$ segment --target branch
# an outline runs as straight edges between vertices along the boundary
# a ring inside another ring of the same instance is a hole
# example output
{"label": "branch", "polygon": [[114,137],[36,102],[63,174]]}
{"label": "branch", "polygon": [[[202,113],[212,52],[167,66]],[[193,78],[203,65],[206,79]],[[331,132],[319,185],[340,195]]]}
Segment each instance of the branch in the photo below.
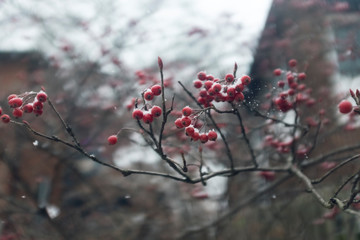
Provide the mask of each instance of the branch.
{"label": "branch", "polygon": [[[234,163],[232,154],[228,143],[223,133],[219,127],[216,123],[211,114],[210,111],[206,111],[207,116],[208,116],[216,130],[218,131],[222,140],[224,144],[226,149],[226,153],[229,159],[231,169],[235,168],[234,167]],[[199,106],[201,110],[204,110],[203,106],[199,103],[190,91],[179,81],[178,82],[181,86],[183,89],[195,103]]]}
{"label": "branch", "polygon": [[56,114],[58,118],[59,118],[62,124],[67,132],[72,138],[75,144],[79,147],[80,147],[80,143],[79,142],[75,136],[73,132],[71,127],[66,123],[57,110],[53,104],[49,97],[48,96],[47,102],[48,100],[48,103],[52,109]]}
{"label": "branch", "polygon": [[237,117],[239,121],[242,133],[243,136],[249,150],[251,157],[253,163],[255,167],[258,167],[258,164],[256,160],[256,155],[255,157],[254,151],[250,143],[250,141],[247,136],[245,129],[240,113],[236,107],[235,107],[233,103],[231,103],[232,108],[233,106],[234,112],[234,113]]}
{"label": "branch", "polygon": [[124,177],[128,176],[132,174],[141,174],[146,175],[159,176],[172,179],[175,180],[185,182],[193,182],[188,178],[182,178],[172,175],[165,173],[156,172],[139,170],[129,170],[120,168],[112,164],[108,163],[102,161],[92,154],[87,153],[85,150],[75,144],[66,141],[61,139],[56,136],[49,136],[39,132],[35,130],[26,122],[22,123],[11,120],[11,123],[21,126],[25,127],[26,129],[35,135],[48,140],[61,143],[62,144],[74,149],[83,155],[92,160],[104,166],[108,167],[121,173]]}
{"label": "branch", "polygon": [[333,204],[326,201],[324,199],[320,194],[314,187],[310,179],[295,166],[293,164],[290,169],[291,172],[293,173],[304,182],[308,189],[307,190],[313,194],[313,195],[321,204],[323,206],[330,209],[333,208],[334,205]]}
{"label": "branch", "polygon": [[245,198],[232,208],[224,213],[215,220],[204,224],[199,226],[193,227],[186,229],[183,233],[176,237],[176,239],[184,239],[188,237],[192,234],[203,231],[208,228],[216,226],[226,219],[230,218],[233,216],[242,209],[250,204],[254,203],[256,199],[257,199],[262,196],[266,193],[274,189],[287,180],[291,177],[291,175],[287,175],[269,185],[269,186],[259,191],[255,194],[251,196]]}
{"label": "branch", "polygon": [[327,172],[321,177],[317,179],[313,180],[311,180],[312,185],[313,184],[317,184],[321,182],[329,176],[338,169],[345,165],[346,164],[356,159],[360,156],[360,154],[358,154],[354,156],[345,160]]}

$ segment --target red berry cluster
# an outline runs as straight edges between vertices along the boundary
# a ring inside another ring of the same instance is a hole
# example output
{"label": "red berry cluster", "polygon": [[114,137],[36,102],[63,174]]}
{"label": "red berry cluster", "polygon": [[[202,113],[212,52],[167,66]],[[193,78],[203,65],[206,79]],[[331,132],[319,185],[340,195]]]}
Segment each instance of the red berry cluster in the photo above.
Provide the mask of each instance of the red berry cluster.
{"label": "red berry cluster", "polygon": [[[132,112],[132,117],[137,120],[143,120],[144,123],[149,124],[153,122],[154,118],[160,117],[162,114],[162,108],[156,105],[155,105],[150,108],[147,107],[143,109],[134,109],[133,114]],[[149,101],[153,100],[154,96],[158,96],[162,93],[162,89],[160,85],[154,85],[149,89],[145,90],[143,94],[144,100]]]}
{"label": "red berry cluster", "polygon": [[[294,103],[305,103],[309,107],[315,104],[316,102],[310,95],[312,90],[305,85],[302,81],[306,79],[306,74],[302,72],[303,73],[299,73],[292,71],[285,71],[278,68],[272,73],[276,76],[279,77],[285,74],[286,80],[279,80],[277,84],[282,90],[274,100],[274,103],[278,108],[281,112],[286,112],[294,108]],[[296,59],[291,59],[288,64],[292,68],[296,67],[297,63]]]}
{"label": "red berry cluster", "polygon": [[[155,96],[157,96],[161,95],[162,91],[162,87],[160,85],[156,84],[151,87],[152,88],[146,89],[143,93],[143,99],[145,103],[145,105],[142,109],[136,108],[133,110],[132,117],[133,118],[140,121],[141,119],[144,123],[148,124],[152,123],[154,119],[160,117],[162,114],[162,108],[156,105],[151,106],[148,102],[152,101],[153,100]],[[109,145],[113,145],[117,143],[118,139],[117,135],[110,135],[107,140]],[[137,106],[138,102],[133,98],[131,102],[127,106],[128,109]]]}
{"label": "red berry cluster", "polygon": [[183,128],[185,129],[185,134],[189,137],[194,141],[196,141],[200,140],[200,142],[205,143],[209,141],[215,141],[217,138],[217,133],[213,130],[211,130],[207,132],[202,132],[201,134],[200,126],[196,124],[197,119],[199,115],[193,114],[193,109],[188,106],[187,106],[182,109],[182,117],[176,119],[175,122],[175,126],[180,129]]}
{"label": "red berry cluster", "polygon": [[[23,113],[33,113],[37,116],[38,116],[42,115],[43,111],[44,102],[46,102],[47,98],[47,94],[43,91],[42,91],[35,93],[37,92],[25,93],[20,95],[12,94],[8,96],[8,103],[9,107],[13,109],[12,115],[16,118],[19,118],[23,116]],[[5,123],[11,122],[10,121],[10,116],[6,114],[3,114],[0,118]],[[2,114],[2,111],[0,111],[0,114]]]}
{"label": "red berry cluster", "polygon": [[234,75],[230,73],[225,75],[224,79],[215,78],[211,75],[208,75],[204,72],[200,72],[197,75],[197,79],[193,83],[194,87],[200,89],[199,95],[197,101],[205,107],[211,106],[213,101],[218,102],[240,102],[244,100],[243,89],[244,91],[244,86],[249,85],[251,81],[250,77],[246,75],[241,77],[242,78],[235,79]]}

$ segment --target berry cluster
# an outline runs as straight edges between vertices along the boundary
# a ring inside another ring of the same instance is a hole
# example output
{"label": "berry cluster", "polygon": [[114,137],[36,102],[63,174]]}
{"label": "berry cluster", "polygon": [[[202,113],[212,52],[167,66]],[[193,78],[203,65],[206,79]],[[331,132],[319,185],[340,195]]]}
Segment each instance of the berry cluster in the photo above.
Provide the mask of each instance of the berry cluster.
{"label": "berry cluster", "polygon": [[200,140],[200,142],[205,143],[209,141],[215,141],[217,138],[217,133],[213,130],[209,130],[211,131],[201,133],[200,131],[201,125],[197,124],[196,123],[197,120],[199,115],[202,111],[198,111],[197,113],[194,113],[193,109],[188,106],[187,106],[182,109],[182,117],[176,119],[175,122],[176,127],[180,129],[183,128],[185,129],[185,134],[189,137],[194,141]]}
{"label": "berry cluster", "polygon": [[[47,94],[43,91],[38,92],[34,92],[26,93],[20,95],[12,94],[8,96],[8,103],[9,107],[13,109],[12,113],[13,117],[18,118],[22,117],[24,112],[25,113],[33,113],[37,116],[38,116],[42,115],[43,111],[44,103],[46,102],[47,98]],[[6,114],[1,115],[2,111],[0,107],[0,112],[2,122],[6,123],[10,122],[10,115]]]}
{"label": "berry cluster", "polygon": [[[149,124],[153,122],[154,118],[160,117],[162,114],[162,110],[160,106],[155,105],[150,108],[146,104],[143,109],[134,109],[133,114],[132,112],[132,117],[137,120],[143,120],[144,123]],[[150,101],[154,99],[154,96],[158,96],[162,93],[162,89],[160,85],[155,85],[150,88],[144,91],[143,93],[143,97],[144,101]]]}
{"label": "berry cluster", "polygon": [[[286,80],[279,80],[277,84],[279,88],[283,89],[274,100],[274,104],[277,106],[280,111],[285,112],[289,111],[289,110],[293,109],[295,103],[297,104],[301,103],[305,103],[309,107],[316,103],[315,99],[310,97],[311,89],[304,84],[300,82],[306,79],[306,74],[302,72],[298,73],[295,71],[283,71],[282,69],[276,68],[273,73],[274,75],[279,77],[285,74]],[[288,63],[290,68],[294,68],[297,66],[297,62],[295,59],[291,59]]]}
{"label": "berry cluster", "polygon": [[244,93],[243,95],[244,86],[249,85],[251,81],[250,77],[246,75],[242,76],[241,78],[235,79],[234,75],[230,73],[226,75],[224,79],[215,78],[211,75],[208,75],[204,72],[199,72],[197,75],[197,79],[193,83],[194,87],[200,89],[199,95],[197,101],[206,108],[212,105],[212,101],[219,102],[239,102],[244,100]]}
{"label": "berry cluster", "polygon": [[[142,109],[136,108],[133,110],[132,114],[132,118],[133,118],[140,121],[141,119],[144,123],[148,124],[152,123],[154,119],[159,117],[163,114],[162,108],[156,105],[150,105],[149,102],[153,100],[155,96],[157,96],[161,95],[162,91],[162,87],[157,84],[152,86],[152,87],[145,90],[142,95],[144,103],[144,107]],[[117,135],[110,135],[107,140],[109,145],[113,145],[117,143],[118,139]],[[132,99],[132,102],[127,106],[128,110],[130,107],[137,106],[138,102],[134,99]]]}

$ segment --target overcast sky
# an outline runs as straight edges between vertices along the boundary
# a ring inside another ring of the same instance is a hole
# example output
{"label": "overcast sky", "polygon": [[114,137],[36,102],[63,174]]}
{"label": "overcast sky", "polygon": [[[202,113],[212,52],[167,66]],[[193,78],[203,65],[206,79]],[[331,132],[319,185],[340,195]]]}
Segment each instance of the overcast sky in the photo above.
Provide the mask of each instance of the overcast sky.
{"label": "overcast sky", "polygon": [[[69,44],[75,47],[78,52],[89,59],[100,60],[99,41],[105,49],[113,50],[113,53],[121,59],[126,59],[127,64],[141,67],[149,65],[158,55],[172,61],[187,53],[190,58],[201,58],[201,55],[206,54],[208,58],[219,58],[219,68],[237,62],[242,66],[248,66],[253,58],[251,50],[243,48],[243,52],[235,51],[241,44],[249,44],[252,49],[264,25],[271,2],[271,0],[259,0],[253,1],[237,0],[180,0],[176,1],[154,0],[144,0],[138,1],[120,0],[116,1],[104,0],[72,1],[68,0],[17,0],[10,1],[2,0],[0,4],[0,20],[2,24],[2,30],[0,34],[0,51],[20,51],[36,49],[43,51],[50,55],[59,55],[59,49],[62,45]],[[199,41],[193,38],[189,39],[184,37],[193,26],[214,34],[221,32],[220,36],[210,34],[206,41]],[[87,32],[79,27],[79,22],[83,22],[87,27]],[[136,21],[136,27],[129,29],[130,21]],[[107,68],[106,58],[102,65]],[[202,65],[207,66],[206,60]]]}

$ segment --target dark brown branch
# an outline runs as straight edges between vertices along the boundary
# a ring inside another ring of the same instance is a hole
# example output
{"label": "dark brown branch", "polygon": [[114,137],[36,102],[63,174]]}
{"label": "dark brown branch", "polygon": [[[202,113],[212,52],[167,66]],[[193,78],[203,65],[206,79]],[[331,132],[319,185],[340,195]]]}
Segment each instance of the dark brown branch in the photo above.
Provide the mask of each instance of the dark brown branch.
{"label": "dark brown branch", "polygon": [[258,165],[254,151],[251,145],[250,141],[247,136],[243,122],[242,118],[239,111],[233,103],[230,105],[233,107],[234,111],[234,113],[236,116],[238,118],[242,133],[242,135],[246,143],[250,153],[252,161],[255,167],[258,167]]}
{"label": "dark brown branch", "polygon": [[79,147],[80,147],[80,143],[79,142],[75,136],[73,132],[71,127],[66,123],[62,117],[53,104],[50,98],[48,97],[47,101],[50,106],[55,113],[56,115],[60,120],[62,124],[67,132],[72,138],[75,144]]}
{"label": "dark brown branch", "polygon": [[346,185],[354,178],[358,175],[360,171],[357,172],[348,178],[345,182],[340,185],[334,194],[332,198],[336,198],[337,196]]}
{"label": "dark brown branch", "polygon": [[324,155],[318,157],[312,160],[302,162],[301,167],[306,168],[317,164],[324,161],[329,158],[337,155],[340,154],[353,151],[359,149],[360,149],[360,144],[355,144],[357,145],[354,145],[337,149],[331,152]]}
{"label": "dark brown branch", "polygon": [[[12,120],[11,123],[25,127],[29,131],[35,135],[55,142],[58,142],[69,147],[74,149],[93,161],[110,168],[119,172],[124,176],[128,176],[132,174],[141,174],[146,175],[159,176],[167,178],[170,178],[174,180],[185,182],[192,182],[190,179],[186,178],[182,178],[175,176],[169,174],[149,171],[137,170],[128,170],[120,168],[112,164],[104,162],[100,160],[95,156],[86,152],[85,150],[78,146],[61,139],[55,136],[48,136],[37,131],[32,128],[31,127],[28,123],[23,123],[17,122]],[[174,163],[171,164],[174,165]]]}

